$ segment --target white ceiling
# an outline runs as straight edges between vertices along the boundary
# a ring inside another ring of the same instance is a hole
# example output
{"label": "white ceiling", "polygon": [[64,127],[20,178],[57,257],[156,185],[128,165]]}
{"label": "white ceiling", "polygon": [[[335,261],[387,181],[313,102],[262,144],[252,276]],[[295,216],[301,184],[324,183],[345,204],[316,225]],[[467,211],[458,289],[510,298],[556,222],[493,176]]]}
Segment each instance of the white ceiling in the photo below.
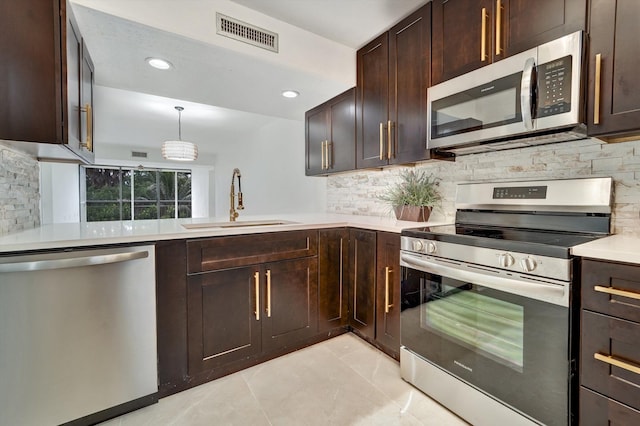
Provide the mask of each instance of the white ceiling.
{"label": "white ceiling", "polygon": [[425,0],[232,0],[232,1],[275,18],[352,48],[357,49],[388,28],[412,11],[428,1]]}
{"label": "white ceiling", "polygon": [[[244,130],[260,128],[269,117],[302,121],[306,110],[355,85],[355,50],[425,2],[425,0],[134,0],[73,0],[75,14],[94,61],[96,84],[110,89],[98,92],[105,95],[99,111],[103,124],[120,123],[117,129],[102,128],[100,143],[126,144],[131,142],[117,135],[124,129],[134,134],[138,146],[158,147],[158,129],[166,129],[168,119],[175,126],[176,112],[172,106],[184,104],[183,124],[196,134],[207,134],[209,139],[224,138],[238,132],[240,122]],[[278,32],[281,36],[281,51],[277,54],[215,35],[215,12],[219,10],[234,17]],[[150,68],[143,60],[150,56],[161,56],[171,61],[175,67],[167,72]],[[279,95],[283,89],[294,89],[302,93],[298,99],[286,99]],[[217,120],[212,126],[211,116],[234,118]],[[208,112],[190,116],[194,109]]]}

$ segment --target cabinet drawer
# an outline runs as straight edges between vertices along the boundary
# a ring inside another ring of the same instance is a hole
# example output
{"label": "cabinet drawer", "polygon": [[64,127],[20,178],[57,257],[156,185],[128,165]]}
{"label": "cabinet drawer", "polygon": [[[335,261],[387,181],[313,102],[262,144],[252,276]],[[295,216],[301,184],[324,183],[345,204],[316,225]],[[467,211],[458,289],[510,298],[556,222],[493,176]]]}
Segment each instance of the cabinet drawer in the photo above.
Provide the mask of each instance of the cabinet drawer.
{"label": "cabinet drawer", "polygon": [[317,255],[318,234],[316,230],[310,231],[306,230],[274,233],[245,235],[228,237],[220,237],[198,240],[187,241],[188,259],[188,273],[195,273],[281,260]]}
{"label": "cabinet drawer", "polygon": [[640,411],[634,409],[611,399],[591,391],[581,386],[580,391],[580,425],[585,426],[620,425],[636,425],[640,424]]}
{"label": "cabinet drawer", "polygon": [[[582,315],[581,358],[581,385],[613,398],[634,408],[640,410],[640,323],[633,322],[583,310]],[[610,361],[595,359],[595,355],[599,356],[612,357]],[[621,362],[623,366],[612,365],[608,362]]]}
{"label": "cabinet drawer", "polygon": [[584,260],[582,270],[582,308],[607,314],[632,321],[640,322],[640,266],[613,263],[589,260]]}

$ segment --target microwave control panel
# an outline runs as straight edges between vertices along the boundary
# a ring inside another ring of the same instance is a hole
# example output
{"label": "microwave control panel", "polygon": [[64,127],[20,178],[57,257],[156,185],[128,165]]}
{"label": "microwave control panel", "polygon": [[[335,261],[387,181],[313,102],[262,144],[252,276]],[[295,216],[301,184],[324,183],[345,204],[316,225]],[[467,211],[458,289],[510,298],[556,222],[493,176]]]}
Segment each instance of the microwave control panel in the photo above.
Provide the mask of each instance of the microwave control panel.
{"label": "microwave control panel", "polygon": [[537,114],[537,118],[556,115],[571,111],[571,88],[572,66],[572,58],[570,55],[537,66],[538,97]]}

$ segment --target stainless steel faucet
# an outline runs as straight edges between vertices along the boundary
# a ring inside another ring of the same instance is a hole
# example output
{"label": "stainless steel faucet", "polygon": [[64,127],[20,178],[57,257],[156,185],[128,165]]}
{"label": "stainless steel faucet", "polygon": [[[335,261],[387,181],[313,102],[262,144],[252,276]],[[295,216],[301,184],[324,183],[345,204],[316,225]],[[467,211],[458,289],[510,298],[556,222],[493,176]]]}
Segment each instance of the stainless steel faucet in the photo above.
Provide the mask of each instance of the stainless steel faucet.
{"label": "stainless steel faucet", "polygon": [[[235,221],[239,214],[236,210],[244,210],[242,191],[241,193],[241,173],[238,168],[234,168],[232,178],[230,190],[230,221]],[[237,208],[235,205],[235,197],[236,197],[234,184],[236,176],[238,180],[238,191],[237,195],[238,199]]]}

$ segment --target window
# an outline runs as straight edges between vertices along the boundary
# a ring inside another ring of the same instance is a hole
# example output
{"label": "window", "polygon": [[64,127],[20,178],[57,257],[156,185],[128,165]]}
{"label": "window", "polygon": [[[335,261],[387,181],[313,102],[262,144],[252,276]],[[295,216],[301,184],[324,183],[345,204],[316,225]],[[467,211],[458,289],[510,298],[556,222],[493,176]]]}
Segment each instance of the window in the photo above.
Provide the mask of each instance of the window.
{"label": "window", "polygon": [[86,210],[86,221],[134,220],[149,219],[182,218],[190,218],[192,209],[191,196],[191,172],[187,171],[106,167],[83,167],[84,175]]}

